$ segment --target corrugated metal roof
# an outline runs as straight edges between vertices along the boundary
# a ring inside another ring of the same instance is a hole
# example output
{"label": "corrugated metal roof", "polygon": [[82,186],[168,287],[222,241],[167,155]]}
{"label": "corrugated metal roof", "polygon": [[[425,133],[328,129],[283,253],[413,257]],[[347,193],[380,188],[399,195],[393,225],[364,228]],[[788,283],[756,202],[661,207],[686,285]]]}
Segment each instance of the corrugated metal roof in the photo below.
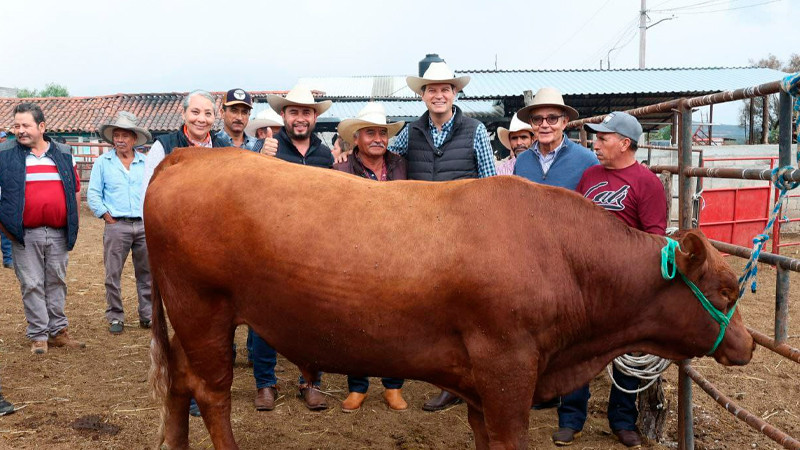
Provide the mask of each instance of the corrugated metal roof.
{"label": "corrugated metal roof", "polygon": [[[475,118],[504,117],[503,106],[498,101],[490,100],[459,100],[454,103],[467,115]],[[406,120],[419,117],[427,110],[425,104],[420,101],[405,101],[399,100],[391,101],[381,101],[391,121]],[[356,117],[359,111],[366,105],[366,101],[339,101],[333,103],[330,109],[318,118],[319,122],[338,122],[344,119]],[[269,107],[268,103],[256,103],[250,116],[252,116]]]}
{"label": "corrugated metal roof", "polygon": [[[549,86],[556,87],[565,95],[582,95],[646,93],[695,93],[714,92],[742,88],[779,80],[788,74],[768,68],[744,67],[728,68],[677,68],[609,70],[564,70],[542,71],[531,70],[509,71],[490,71],[474,70],[456,71],[457,76],[468,75],[473,79],[464,90],[465,98],[496,98],[522,95],[523,91]],[[324,92],[326,98],[380,98],[411,99],[417,97],[406,85],[405,76],[357,76],[353,77],[310,77],[300,78],[298,83]]]}

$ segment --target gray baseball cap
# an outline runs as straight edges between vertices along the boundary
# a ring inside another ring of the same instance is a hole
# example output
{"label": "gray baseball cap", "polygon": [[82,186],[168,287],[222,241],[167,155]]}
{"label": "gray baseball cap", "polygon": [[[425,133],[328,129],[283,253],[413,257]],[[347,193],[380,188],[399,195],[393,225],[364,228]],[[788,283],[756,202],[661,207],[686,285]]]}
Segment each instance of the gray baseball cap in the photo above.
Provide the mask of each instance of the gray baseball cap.
{"label": "gray baseball cap", "polygon": [[600,124],[585,124],[585,130],[596,133],[599,132],[616,133],[629,138],[635,142],[637,142],[643,131],[642,127],[635,117],[627,113],[619,111],[615,111],[608,114]]}

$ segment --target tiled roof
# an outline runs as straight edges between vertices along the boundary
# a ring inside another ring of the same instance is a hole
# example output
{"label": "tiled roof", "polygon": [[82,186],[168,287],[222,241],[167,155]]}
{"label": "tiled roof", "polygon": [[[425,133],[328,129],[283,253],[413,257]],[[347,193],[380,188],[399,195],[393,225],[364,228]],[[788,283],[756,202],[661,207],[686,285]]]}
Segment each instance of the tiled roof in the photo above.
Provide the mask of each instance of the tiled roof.
{"label": "tiled roof", "polygon": [[[385,100],[380,102],[384,106],[387,116],[391,121],[416,119],[426,111],[426,105],[420,100]],[[458,100],[454,103],[460,107],[467,116],[475,118],[502,118],[504,114],[503,106],[496,101],[490,100]],[[367,102],[363,101],[334,101],[330,109],[318,117],[318,123],[329,122],[337,123],[344,119],[356,117],[359,111],[366,106]],[[252,115],[271,107],[266,103],[255,103]]]}
{"label": "tiled roof", "polygon": [[[176,130],[182,122],[181,114],[181,102],[187,93],[172,93],[123,94],[95,97],[10,98],[0,98],[0,129],[8,129],[13,122],[12,111],[17,104],[24,102],[37,103],[44,112],[48,133],[97,133],[101,124],[112,121],[119,110],[132,112],[139,120],[139,125],[153,132],[158,133]],[[261,91],[250,93],[255,101],[265,101],[267,94],[285,94],[285,91]],[[214,92],[217,108],[224,93]],[[217,128],[221,128],[221,120],[218,119]]]}

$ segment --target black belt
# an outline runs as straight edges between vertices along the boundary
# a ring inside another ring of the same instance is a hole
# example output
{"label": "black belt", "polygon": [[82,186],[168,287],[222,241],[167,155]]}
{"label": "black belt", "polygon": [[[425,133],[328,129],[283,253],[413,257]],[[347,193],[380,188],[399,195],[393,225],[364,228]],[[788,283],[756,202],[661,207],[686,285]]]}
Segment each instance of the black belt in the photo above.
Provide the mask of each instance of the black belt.
{"label": "black belt", "polygon": [[142,218],[140,217],[113,217],[113,219],[117,221],[132,222],[137,222],[142,220]]}

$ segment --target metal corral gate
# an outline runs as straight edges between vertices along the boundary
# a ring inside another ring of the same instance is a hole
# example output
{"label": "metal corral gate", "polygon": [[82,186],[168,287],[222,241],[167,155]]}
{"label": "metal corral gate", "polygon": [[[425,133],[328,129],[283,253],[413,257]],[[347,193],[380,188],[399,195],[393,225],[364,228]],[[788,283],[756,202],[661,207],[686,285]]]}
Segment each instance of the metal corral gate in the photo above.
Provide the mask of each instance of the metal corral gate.
{"label": "metal corral gate", "polygon": [[[779,116],[779,167],[792,166],[792,96],[788,93],[800,90],[800,74],[794,74],[785,79],[757,86],[691,98],[684,98],[626,111],[636,117],[659,112],[673,112],[679,133],[678,152],[678,166],[652,166],[651,170],[657,174],[666,171],[679,176],[679,224],[681,229],[691,228],[693,224],[693,193],[691,187],[691,178],[699,177],[757,180],[772,180],[771,170],[692,167],[692,108],[780,93]],[[730,413],[786,448],[800,450],[800,441],[770,425],[756,415],[742,408],[718,390],[691,366],[691,359],[679,362],[679,403],[678,407],[679,449],[694,449],[692,398],[692,380]],[[800,260],[762,251],[757,261],[775,266],[777,272],[776,287],[776,304],[773,339],[755,330],[748,329],[758,344],[800,365],[800,351],[785,344],[788,334],[789,271],[800,272]],[[752,255],[752,249],[712,240],[712,244],[720,251],[747,259]],[[586,139],[583,124],[601,122],[604,116],[598,116],[570,122],[569,127],[580,127],[582,140]],[[783,179],[788,182],[800,182],[800,170],[794,168],[783,173]]]}

